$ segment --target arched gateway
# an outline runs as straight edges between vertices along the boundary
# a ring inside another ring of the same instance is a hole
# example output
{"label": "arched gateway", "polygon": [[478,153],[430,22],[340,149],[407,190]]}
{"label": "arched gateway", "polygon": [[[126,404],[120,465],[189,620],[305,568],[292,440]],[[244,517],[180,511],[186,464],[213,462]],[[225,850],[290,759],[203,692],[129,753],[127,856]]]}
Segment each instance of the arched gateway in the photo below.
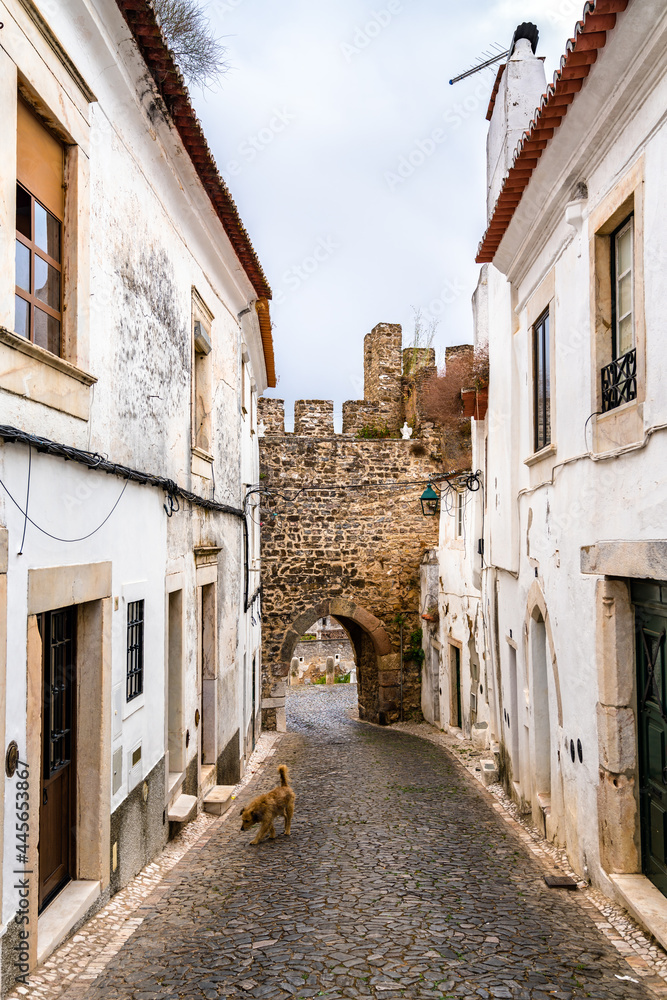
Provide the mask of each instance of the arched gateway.
{"label": "arched gateway", "polygon": [[355,649],[361,717],[388,724],[398,718],[400,701],[400,637],[402,621],[404,645],[403,704],[405,718],[421,715],[420,564],[425,550],[437,545],[438,518],[423,516],[419,498],[430,475],[442,469],[441,433],[421,416],[423,380],[435,372],[433,349],[402,348],[401,326],[380,323],[364,340],[364,399],[344,402],[342,433],[335,433],[332,401],[296,400],[294,431],[286,431],[283,400],[259,399],[261,496],[257,521],[261,521],[262,721],[264,729],[285,728],[285,691],[295,647],[317,621],[331,616],[345,628]]}
{"label": "arched gateway", "polygon": [[348,599],[338,597],[323,600],[303,611],[284,632],[276,660],[264,664],[269,673],[267,680],[269,686],[268,697],[263,699],[264,728],[284,728],[284,686],[289,676],[290,664],[295,648],[301,637],[318,618],[334,617],[345,629],[354,648],[357,671],[358,697],[360,717],[375,722],[390,722],[397,716],[400,706],[400,652],[394,651],[388,634],[380,620],[363,608]]}

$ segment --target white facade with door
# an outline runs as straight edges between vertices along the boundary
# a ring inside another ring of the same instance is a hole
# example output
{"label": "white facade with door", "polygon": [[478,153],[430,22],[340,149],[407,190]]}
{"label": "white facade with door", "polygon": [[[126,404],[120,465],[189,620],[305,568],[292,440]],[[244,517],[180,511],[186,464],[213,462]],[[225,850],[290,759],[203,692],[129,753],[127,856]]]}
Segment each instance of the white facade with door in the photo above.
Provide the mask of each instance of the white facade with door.
{"label": "white facade with door", "polygon": [[[257,399],[272,377],[267,295],[260,267],[225,188],[207,189],[121,10],[124,5],[75,0],[54,6],[12,2],[4,10],[0,57],[0,95],[4,153],[0,173],[0,481],[0,747],[15,742],[30,771],[30,806],[25,839],[30,896],[23,905],[16,882],[18,778],[1,775],[3,993],[11,983],[12,955],[22,925],[29,930],[25,963],[32,968],[80,916],[129,880],[166,843],[171,823],[195,815],[212,786],[238,781],[257,731],[260,659],[259,528],[243,511],[246,489],[258,482]],[[221,203],[233,222],[223,225]],[[58,921],[49,904],[58,896]]]}
{"label": "white facade with door", "polygon": [[521,195],[494,223],[499,161],[507,177],[518,138],[506,143],[517,107],[525,110],[518,137],[534,117],[546,85],[541,62],[525,38],[517,45],[495,95],[487,150],[491,224],[483,247],[497,238],[476,293],[476,339],[489,338],[490,369],[489,408],[484,425],[473,426],[474,466],[483,471],[484,491],[476,493],[468,510],[473,547],[483,537],[483,557],[477,578],[460,565],[444,517],[441,548],[442,608],[448,603],[447,589],[482,601],[492,744],[497,742],[506,787],[547,837],[565,847],[575,870],[630,906],[631,876],[644,875],[646,890],[666,891],[665,872],[665,643],[659,624],[666,610],[667,412],[663,388],[667,374],[667,348],[662,332],[667,220],[664,185],[667,156],[667,13],[659,2],[604,5],[606,42],[592,59],[557,109],[542,108],[552,124],[527,167]]}

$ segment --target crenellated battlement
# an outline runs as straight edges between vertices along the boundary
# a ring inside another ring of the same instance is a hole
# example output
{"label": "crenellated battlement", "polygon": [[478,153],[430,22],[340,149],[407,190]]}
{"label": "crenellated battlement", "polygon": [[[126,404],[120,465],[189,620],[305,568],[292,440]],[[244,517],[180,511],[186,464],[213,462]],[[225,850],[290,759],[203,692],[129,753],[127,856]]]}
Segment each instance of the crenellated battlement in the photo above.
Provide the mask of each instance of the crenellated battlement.
{"label": "crenellated battlement", "polygon": [[261,396],[258,401],[259,405],[258,407],[259,419],[264,426],[264,433],[271,435],[285,433],[285,425],[284,400],[280,399],[270,398]]}
{"label": "crenellated battlement", "polygon": [[294,435],[321,437],[331,436],[334,432],[334,424],[333,419],[334,405],[332,400],[296,400],[294,410]]}
{"label": "crenellated battlement", "polygon": [[[399,324],[380,323],[364,338],[364,400],[347,400],[343,405],[342,435],[399,438],[402,425],[406,420],[417,433],[431,434],[431,428],[423,425],[420,404],[421,392],[426,381],[436,373],[435,352],[432,348],[402,348],[402,330]],[[301,399],[294,403],[294,436],[329,437],[335,435],[333,416],[334,409],[332,400]],[[286,435],[284,416],[284,401],[260,397],[259,402],[259,413],[266,435]]]}

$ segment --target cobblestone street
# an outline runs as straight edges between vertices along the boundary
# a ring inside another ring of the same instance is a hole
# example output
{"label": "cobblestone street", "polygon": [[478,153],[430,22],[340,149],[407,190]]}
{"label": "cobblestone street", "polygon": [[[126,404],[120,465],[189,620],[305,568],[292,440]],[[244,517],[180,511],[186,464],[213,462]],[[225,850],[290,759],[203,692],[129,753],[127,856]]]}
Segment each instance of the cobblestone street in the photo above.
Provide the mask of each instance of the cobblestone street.
{"label": "cobblestone street", "polygon": [[[487,794],[445,749],[403,732],[366,725],[350,718],[357,694],[352,686],[299,688],[288,698],[288,732],[260,776],[238,796],[231,821],[212,823],[205,838],[179,861],[139,911],[143,920],[96,981],[71,984],[60,996],[101,1000],[245,997],[278,998],[300,997],[531,998],[645,998],[653,996],[570,893],[546,888],[543,869],[492,807]],[[251,847],[252,833],[240,833],[239,808],[253,795],[276,784],[278,763],[288,763],[297,798],[291,838],[283,837],[280,819],[277,840]]]}

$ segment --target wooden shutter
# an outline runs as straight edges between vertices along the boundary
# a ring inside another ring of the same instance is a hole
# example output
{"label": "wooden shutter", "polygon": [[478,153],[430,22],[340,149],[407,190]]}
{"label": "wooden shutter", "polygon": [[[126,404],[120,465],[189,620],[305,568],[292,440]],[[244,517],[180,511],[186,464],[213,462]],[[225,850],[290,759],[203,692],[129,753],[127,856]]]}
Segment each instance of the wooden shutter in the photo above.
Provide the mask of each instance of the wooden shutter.
{"label": "wooden shutter", "polygon": [[23,101],[18,100],[17,152],[17,179],[30,193],[60,220],[64,220],[64,190],[63,183],[64,147],[43,125]]}

